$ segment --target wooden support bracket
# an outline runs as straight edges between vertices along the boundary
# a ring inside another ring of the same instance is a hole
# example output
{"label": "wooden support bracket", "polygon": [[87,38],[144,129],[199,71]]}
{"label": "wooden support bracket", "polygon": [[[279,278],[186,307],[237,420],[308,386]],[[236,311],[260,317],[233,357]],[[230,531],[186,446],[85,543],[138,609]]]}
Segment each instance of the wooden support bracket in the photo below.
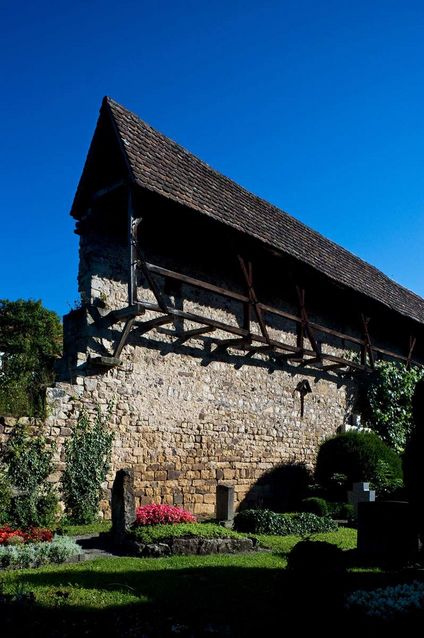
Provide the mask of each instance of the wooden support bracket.
{"label": "wooden support bracket", "polygon": [[412,356],[416,343],[416,337],[412,336],[410,336],[409,341],[409,348],[407,360],[406,365],[407,369],[409,369],[411,364]]}
{"label": "wooden support bracket", "polygon": [[361,363],[366,366],[367,362],[366,358],[368,353],[370,364],[372,369],[375,369],[375,359],[368,328],[369,323],[371,319],[369,317],[365,317],[363,314],[361,315],[364,337],[363,344],[361,350]]}
{"label": "wooden support bracket", "polygon": [[248,310],[245,309],[244,318],[248,325],[247,331],[250,333],[250,322],[251,310],[253,309],[260,327],[263,338],[264,337],[268,344],[270,344],[270,339],[266,325],[262,315],[262,311],[253,286],[253,274],[252,265],[250,261],[246,264],[245,260],[238,254],[238,259],[244,276],[248,292],[249,303],[248,304]]}

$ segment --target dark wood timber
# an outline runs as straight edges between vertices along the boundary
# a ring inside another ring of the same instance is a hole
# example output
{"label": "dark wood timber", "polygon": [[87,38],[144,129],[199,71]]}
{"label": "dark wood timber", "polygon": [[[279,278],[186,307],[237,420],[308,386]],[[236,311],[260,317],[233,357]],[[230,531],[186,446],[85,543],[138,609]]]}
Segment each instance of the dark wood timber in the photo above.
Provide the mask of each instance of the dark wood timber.
{"label": "dark wood timber", "polygon": [[409,341],[409,349],[406,364],[407,369],[409,369],[411,364],[412,355],[416,344],[416,337],[410,336]]}
{"label": "dark wood timber", "polygon": [[[268,344],[270,344],[270,338],[263,318],[262,313],[253,285],[253,274],[252,265],[250,260],[247,265],[243,258],[239,254],[238,258],[245,280],[248,290],[249,302],[250,308],[252,308],[255,314],[263,336]],[[249,321],[249,331],[250,329],[250,319]]]}
{"label": "dark wood timber", "polygon": [[303,348],[304,333],[305,329],[309,340],[311,344],[313,349],[317,355],[318,361],[321,356],[321,349],[319,345],[316,340],[310,325],[308,315],[306,310],[305,301],[305,290],[296,285],[297,294],[300,310],[300,316],[301,320],[300,327],[300,331],[298,334],[298,347]]}
{"label": "dark wood timber", "polygon": [[114,358],[119,359],[122,350],[126,343],[131,330],[135,321],[135,317],[129,317],[126,322],[117,345],[114,351],[113,356]]}
{"label": "dark wood timber", "polygon": [[91,197],[91,201],[93,202],[99,199],[104,196],[109,194],[124,186],[126,184],[126,180],[120,180],[116,182],[107,187],[100,189],[92,194]]}
{"label": "dark wood timber", "polygon": [[[166,312],[170,315],[197,323],[208,325],[220,330],[243,337],[247,337],[251,338],[252,342],[258,342],[263,344],[267,344],[266,339],[261,335],[251,335],[244,329],[217,321],[213,319],[167,307]],[[364,370],[366,367],[351,361],[345,360],[343,358],[323,353],[322,358],[337,363],[341,363],[358,370]],[[277,349],[290,352],[298,356],[299,352],[297,348],[285,343],[270,339],[269,345]],[[157,312],[161,312],[161,308],[157,305],[151,302],[138,302],[146,310],[151,310]],[[303,355],[314,357],[315,353],[313,350],[304,350]]]}
{"label": "dark wood timber", "polygon": [[100,356],[96,357],[89,358],[89,364],[101,367],[108,368],[115,367],[121,365],[121,360],[111,356]]}
{"label": "dark wood timber", "polygon": [[[154,265],[150,263],[144,262],[145,268],[152,273],[158,274],[163,277],[168,277],[199,288],[210,291],[215,293],[250,305],[248,296],[216,286],[207,282]],[[146,308],[145,304],[138,302],[125,308],[114,310],[98,320],[99,326],[109,326],[119,322],[125,320],[130,316],[137,316],[143,314]],[[317,324],[313,322],[308,322],[310,327],[315,331],[331,335],[351,343],[357,344],[361,346],[361,365],[366,367],[366,355],[367,345],[363,339]],[[296,324],[301,324],[302,318],[274,307],[257,302],[257,306],[263,311],[292,321]],[[399,360],[407,362],[408,357],[380,347],[373,346],[371,351]],[[166,305],[161,297],[162,304],[161,312],[167,312]],[[210,322],[208,325],[219,329],[223,329],[224,323],[214,327]],[[249,330],[245,328],[241,335],[242,336],[249,334]],[[411,363],[413,362],[411,354]],[[200,323],[207,323],[203,321]]]}
{"label": "dark wood timber", "polygon": [[365,359],[365,365],[366,363],[366,353],[368,352],[371,368],[374,369],[375,367],[375,360],[373,350],[371,343],[368,327],[370,321],[370,317],[366,317],[362,314],[361,316],[362,320],[364,335],[364,348],[362,354],[362,358]]}
{"label": "dark wood timber", "polygon": [[146,333],[153,329],[166,324],[173,322],[173,317],[168,315],[162,316],[151,319],[144,322],[136,322],[136,327],[138,335],[141,335]]}
{"label": "dark wood timber", "polygon": [[215,331],[215,328],[211,326],[202,327],[190,330],[177,334],[178,340],[180,342],[186,341],[191,338],[199,336]]}
{"label": "dark wood timber", "polygon": [[249,297],[245,295],[217,286],[189,276],[146,262],[146,266],[150,272],[160,275],[164,277],[168,277],[205,290],[243,302],[249,302]]}
{"label": "dark wood timber", "polygon": [[134,215],[133,196],[131,185],[128,189],[128,235],[129,257],[129,271],[128,294],[128,299],[130,307],[137,302],[137,236],[138,227],[142,219],[135,219]]}

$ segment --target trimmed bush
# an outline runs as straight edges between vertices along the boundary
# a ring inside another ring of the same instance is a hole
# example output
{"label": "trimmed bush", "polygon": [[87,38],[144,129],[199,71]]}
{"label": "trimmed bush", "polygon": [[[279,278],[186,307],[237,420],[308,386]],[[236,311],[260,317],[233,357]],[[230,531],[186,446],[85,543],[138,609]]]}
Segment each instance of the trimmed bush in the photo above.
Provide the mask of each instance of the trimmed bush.
{"label": "trimmed bush", "polygon": [[302,500],[300,506],[301,511],[315,514],[318,516],[328,516],[329,512],[329,507],[327,502],[325,499],[317,497],[309,497]]}
{"label": "trimmed bush", "polygon": [[172,538],[240,538],[240,535],[234,531],[212,523],[183,523],[179,524],[173,524],[140,526],[134,527],[129,533],[129,537],[133,539],[146,544],[163,542]]}
{"label": "trimmed bush", "polygon": [[240,532],[275,535],[296,535],[305,536],[314,533],[328,532],[337,530],[337,524],[329,518],[318,516],[312,513],[307,512],[278,514],[268,510],[244,510],[235,517],[234,524],[234,529]]}
{"label": "trimmed bush", "polygon": [[320,572],[342,572],[345,567],[344,551],[333,544],[323,541],[304,540],[296,544],[289,554],[288,558],[287,569],[294,571],[308,571],[312,570]]}
{"label": "trimmed bush", "polygon": [[[359,481],[370,481],[376,489],[387,490],[390,483],[398,489],[403,477],[401,460],[397,453],[388,447],[379,436],[371,432],[359,432],[349,431],[326,440],[321,445],[318,453],[316,467],[316,480],[328,490],[330,494],[345,492],[346,489],[350,489],[352,483]],[[339,490],[335,490],[337,483]]]}
{"label": "trimmed bush", "polygon": [[135,525],[140,526],[145,526],[163,524],[192,523],[196,522],[196,517],[188,511],[178,507],[164,504],[152,504],[139,507],[136,510],[136,518]]}

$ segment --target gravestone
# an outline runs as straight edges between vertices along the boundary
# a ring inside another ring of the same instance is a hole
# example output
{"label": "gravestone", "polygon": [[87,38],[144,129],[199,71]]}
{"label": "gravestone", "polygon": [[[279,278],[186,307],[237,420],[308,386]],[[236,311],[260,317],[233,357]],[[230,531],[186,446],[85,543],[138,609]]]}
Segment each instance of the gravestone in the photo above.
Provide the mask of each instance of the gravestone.
{"label": "gravestone", "polygon": [[129,469],[121,469],[116,474],[112,489],[112,501],[111,505],[112,515],[112,533],[113,543],[120,544],[125,540],[125,534],[135,520],[135,507],[134,484],[133,471]]}
{"label": "gravestone", "polygon": [[234,517],[234,487],[223,484],[218,484],[216,490],[216,520],[224,522],[229,522],[233,521]]}
{"label": "gravestone", "polygon": [[358,514],[358,504],[364,502],[375,502],[375,491],[369,489],[369,482],[356,482],[352,484],[353,489],[350,491],[348,491],[348,502],[353,506],[355,515],[356,517]]}
{"label": "gravestone", "polygon": [[358,508],[358,535],[357,546],[359,551],[366,556],[382,559],[388,561],[394,561],[398,559],[407,559],[415,556],[418,550],[418,537],[413,525],[412,510],[408,502],[398,501],[378,501],[376,502],[360,502]]}

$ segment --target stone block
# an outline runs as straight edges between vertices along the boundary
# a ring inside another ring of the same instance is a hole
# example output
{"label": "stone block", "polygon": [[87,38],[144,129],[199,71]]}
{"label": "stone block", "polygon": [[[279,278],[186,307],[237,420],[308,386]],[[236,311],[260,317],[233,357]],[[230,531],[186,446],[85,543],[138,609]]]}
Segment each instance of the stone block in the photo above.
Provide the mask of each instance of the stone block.
{"label": "stone block", "polygon": [[112,490],[112,536],[115,543],[119,544],[123,542],[127,531],[135,520],[135,506],[134,479],[132,470],[128,469],[121,469],[116,474]]}

